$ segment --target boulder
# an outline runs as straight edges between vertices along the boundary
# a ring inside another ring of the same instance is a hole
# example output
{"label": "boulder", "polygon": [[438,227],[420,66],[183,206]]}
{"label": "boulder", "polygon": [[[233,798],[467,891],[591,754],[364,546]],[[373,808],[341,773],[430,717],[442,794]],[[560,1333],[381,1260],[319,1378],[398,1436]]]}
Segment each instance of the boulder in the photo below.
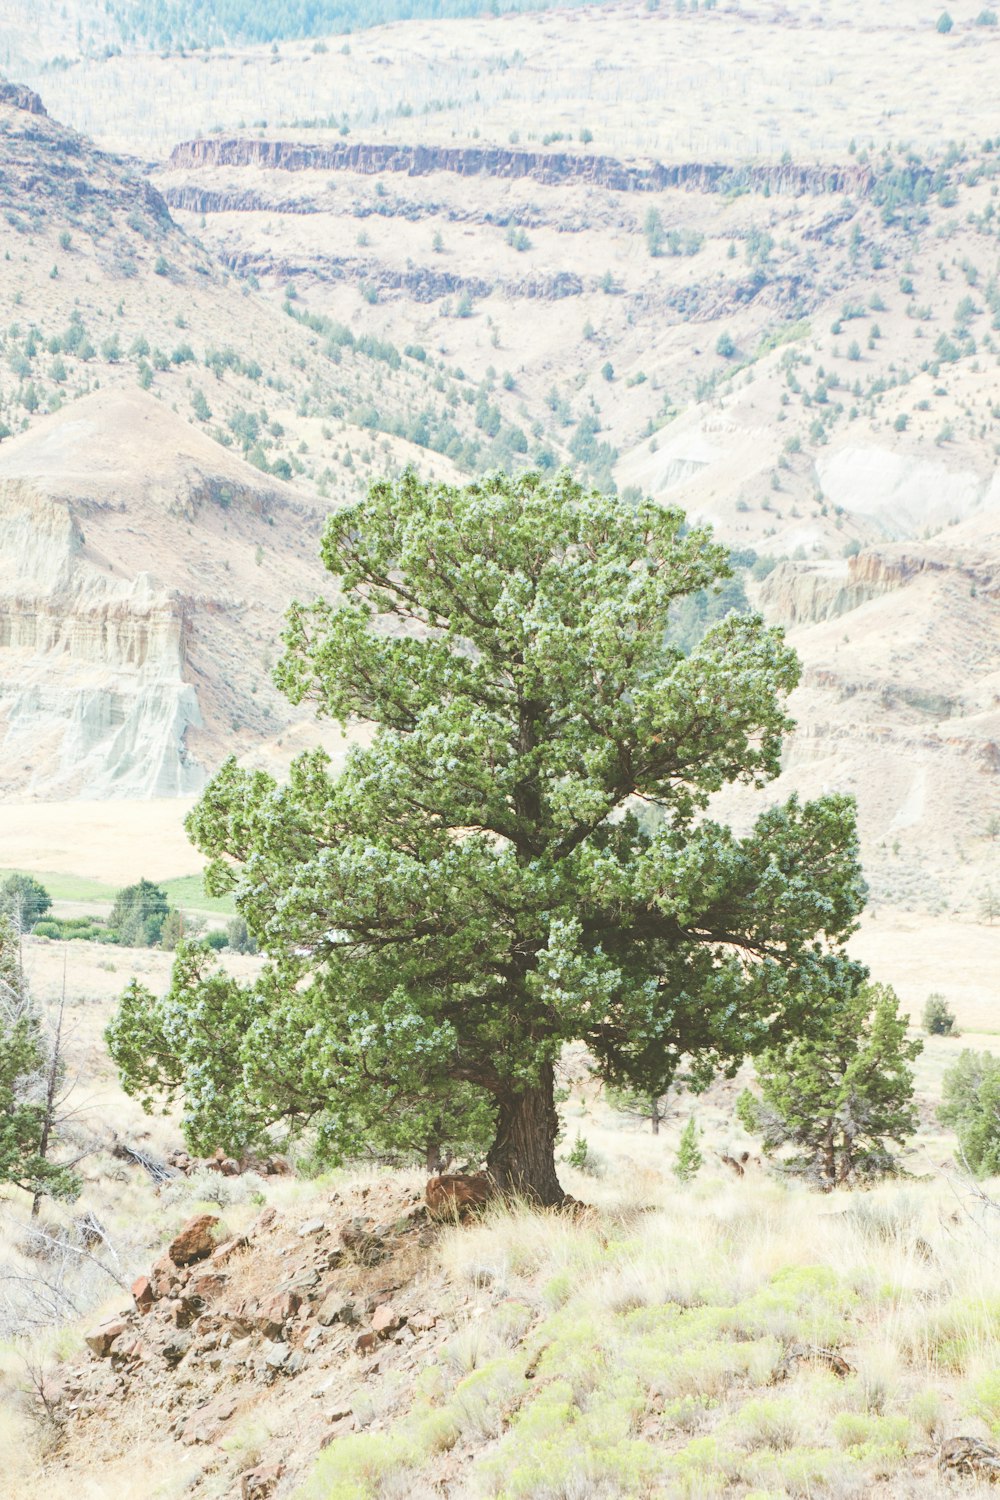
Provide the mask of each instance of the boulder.
{"label": "boulder", "polygon": [[399,1329],[406,1320],[404,1315],[399,1314],[391,1303],[383,1303],[376,1308],[372,1317],[371,1324],[372,1331],[382,1336],[386,1335]]}
{"label": "boulder", "polygon": [[138,1311],[143,1314],[149,1311],[155,1300],[155,1294],[149,1276],[139,1276],[133,1283],[131,1289]]}
{"label": "boulder", "polygon": [[154,1263],[150,1273],[150,1284],[155,1299],[166,1297],[174,1293],[179,1289],[181,1282],[178,1268],[168,1254],[164,1253]]}
{"label": "boulder", "polygon": [[273,1339],[279,1336],[288,1320],[292,1318],[301,1304],[302,1299],[297,1292],[287,1291],[271,1298],[262,1305],[253,1319],[253,1324],[265,1337]]}
{"label": "boulder", "polygon": [[198,1269],[189,1279],[184,1299],[195,1299],[201,1302],[209,1302],[220,1296],[224,1291],[228,1282],[226,1271],[211,1266]]}
{"label": "boulder", "polygon": [[320,1324],[328,1326],[338,1322],[349,1324],[356,1322],[357,1317],[355,1305],[351,1299],[336,1291],[331,1291],[317,1309],[317,1319]]}
{"label": "boulder", "polygon": [[216,1242],[214,1231],[219,1222],[218,1215],[202,1214],[189,1219],[168,1247],[168,1255],[175,1265],[184,1266],[208,1257],[214,1251]]}
{"label": "boulder", "polygon": [[236,1254],[246,1249],[250,1243],[245,1235],[238,1235],[221,1242],[213,1250],[211,1257],[213,1264],[224,1265]]}
{"label": "boulder", "polygon": [[269,1465],[260,1465],[242,1474],[240,1480],[240,1500],[266,1500],[274,1491],[284,1472],[284,1466],[280,1463]]}
{"label": "boulder", "polygon": [[108,1357],[111,1353],[114,1341],[128,1329],[128,1322],[124,1317],[119,1316],[106,1320],[88,1333],[85,1337],[85,1342],[95,1356],[101,1359]]}

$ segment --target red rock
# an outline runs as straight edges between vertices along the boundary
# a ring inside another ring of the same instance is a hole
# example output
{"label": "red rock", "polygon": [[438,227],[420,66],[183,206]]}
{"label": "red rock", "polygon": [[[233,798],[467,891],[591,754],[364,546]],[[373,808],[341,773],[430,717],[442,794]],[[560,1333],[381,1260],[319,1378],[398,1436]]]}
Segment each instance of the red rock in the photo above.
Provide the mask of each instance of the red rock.
{"label": "red rock", "polygon": [[241,1500],[264,1500],[272,1494],[284,1472],[284,1466],[279,1463],[271,1465],[259,1465],[255,1469],[245,1472],[240,1479],[240,1492]]}
{"label": "red rock", "polygon": [[85,1343],[98,1358],[106,1358],[111,1352],[111,1348],[115,1340],[121,1335],[127,1331],[128,1325],[127,1320],[123,1317],[116,1317],[107,1320],[99,1325],[85,1336]]}
{"label": "red rock", "polygon": [[189,1219],[168,1247],[169,1258],[178,1266],[183,1266],[208,1257],[215,1248],[214,1228],[219,1222],[218,1215],[202,1214]]}
{"label": "red rock", "polygon": [[389,1303],[383,1303],[375,1309],[371,1322],[372,1330],[378,1334],[386,1334],[394,1331],[401,1327],[405,1320]]}
{"label": "red rock", "polygon": [[296,1292],[286,1292],[273,1297],[263,1304],[253,1320],[253,1325],[268,1338],[275,1339],[280,1335],[286,1322],[295,1314],[301,1304],[301,1297]]}
{"label": "red rock", "polygon": [[186,1291],[186,1297],[198,1298],[204,1301],[212,1301],[224,1291],[228,1282],[228,1275],[223,1271],[209,1266],[195,1272],[189,1279]]}
{"label": "red rock", "polygon": [[236,1254],[246,1249],[250,1243],[245,1235],[233,1237],[218,1244],[212,1253],[211,1259],[214,1264],[221,1265],[225,1264]]}
{"label": "red rock", "polygon": [[140,1313],[144,1314],[149,1311],[156,1299],[156,1295],[149,1277],[140,1275],[134,1282],[131,1289],[137,1308]]}
{"label": "red rock", "polygon": [[180,1284],[178,1268],[165,1252],[154,1264],[150,1273],[150,1282],[155,1298],[165,1297],[178,1288]]}
{"label": "red rock", "polygon": [[208,1443],[216,1440],[221,1434],[221,1429],[237,1410],[238,1402],[232,1395],[224,1394],[193,1413],[183,1424],[180,1429],[180,1439],[186,1444]]}
{"label": "red rock", "polygon": [[355,1351],[359,1354],[368,1354],[374,1351],[377,1346],[379,1338],[378,1334],[374,1332],[370,1332],[359,1335],[355,1343]]}

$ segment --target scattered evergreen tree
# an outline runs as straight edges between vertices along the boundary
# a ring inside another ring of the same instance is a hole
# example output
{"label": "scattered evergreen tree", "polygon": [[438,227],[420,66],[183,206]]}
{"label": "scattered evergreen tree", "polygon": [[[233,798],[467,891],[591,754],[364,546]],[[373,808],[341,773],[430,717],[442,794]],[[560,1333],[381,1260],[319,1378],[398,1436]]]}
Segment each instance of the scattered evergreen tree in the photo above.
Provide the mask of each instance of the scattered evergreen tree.
{"label": "scattered evergreen tree", "polygon": [[687,1183],[696,1175],[703,1165],[703,1158],[698,1145],[698,1131],[693,1115],[689,1120],[681,1136],[676,1159],[672,1170],[680,1182]]}
{"label": "scattered evergreen tree", "polygon": [[185,922],[183,913],[175,908],[170,908],[163,922],[160,935],[160,944],[165,949],[171,951],[175,950],[185,934]]}
{"label": "scattered evergreen tree", "polygon": [[930,1035],[953,1036],[957,1035],[955,1014],[942,994],[935,992],[929,995],[922,1014],[923,1029]]}
{"label": "scattered evergreen tree", "polygon": [[916,1128],[911,1061],[923,1050],[921,1041],[906,1041],[906,1019],[899,1014],[899,999],[889,986],[860,983],[825,1014],[821,1035],[798,1038],[766,1051],[756,1062],[761,1099],[745,1090],[738,1101],[736,1114],[749,1132],[762,1135],[766,1153],[790,1144],[798,1149],[790,1164],[826,1188],[892,1172],[896,1164],[885,1142],[903,1143]]}
{"label": "scattered evergreen tree", "polygon": [[728,359],[732,358],[736,352],[737,347],[731,335],[728,331],[723,331],[719,336],[716,343],[716,352],[722,357]]}
{"label": "scattered evergreen tree", "polygon": [[167,893],[151,882],[142,879],[137,883],[118,891],[108,921],[109,928],[117,933],[118,941],[127,946],[152,946],[160,941],[169,910]]}
{"label": "scattered evergreen tree", "polygon": [[992,925],[1000,916],[1000,896],[991,887],[987,887],[982,893],[978,902],[978,915],[980,920],[988,925]]}
{"label": "scattered evergreen tree", "polygon": [[[236,1149],[268,1139],[273,1126],[313,1127],[318,1153],[331,1160],[383,1140],[388,1126],[424,1138],[440,1113],[490,1123],[489,1169],[499,1188],[557,1204],[554,1064],[567,1041],[585,1042],[604,1081],[663,1093],[681,1064],[700,1080],[790,1036],[810,1034],[864,972],[843,950],[863,902],[852,799],[839,796],[770,806],[743,838],[705,815],[710,797],[728,782],[762,785],[779,773],[785,697],[799,679],[796,655],[758,617],[729,615],[686,656],[666,639],[674,602],[728,574],[726,552],[674,509],[585,493],[568,475],[492,474],[464,488],[424,483],[410,470],[328,519],[322,557],[339,582],[338,602],[292,606],[277,680],[294,703],[311,698],[323,715],[373,724],[371,743],[353,748],[337,777],[321,750],[297,758],[286,786],[228,761],[186,822],[194,842],[210,859],[205,888],[227,893],[268,956],[259,977],[242,984],[201,951],[180,949],[167,998],[130,984],[107,1038],[127,1090],[144,1098],[183,1096],[191,1144]],[[659,809],[659,827],[649,830],[631,812],[635,796]]]}
{"label": "scattered evergreen tree", "polygon": [[954,23],[948,12],[942,12],[936,24],[936,29],[939,34],[948,34],[953,28]]}
{"label": "scattered evergreen tree", "polygon": [[0,885],[0,914],[9,918],[18,932],[29,932],[35,924],[52,906],[51,896],[39,880],[27,874],[11,874]]}
{"label": "scattered evergreen tree", "polygon": [[956,1159],[977,1176],[1000,1176],[1000,1060],[988,1052],[981,1053],[967,1048],[944,1076],[942,1087],[943,1101],[938,1111],[939,1120],[955,1130],[959,1141]]}
{"label": "scattered evergreen tree", "polygon": [[80,1186],[70,1167],[49,1161],[63,1071],[61,1055],[61,1024],[53,1045],[47,1043],[40,1020],[30,1000],[21,962],[19,934],[9,916],[0,915],[0,1184],[12,1184],[33,1195],[33,1214],[37,1214],[42,1196],[73,1197]]}

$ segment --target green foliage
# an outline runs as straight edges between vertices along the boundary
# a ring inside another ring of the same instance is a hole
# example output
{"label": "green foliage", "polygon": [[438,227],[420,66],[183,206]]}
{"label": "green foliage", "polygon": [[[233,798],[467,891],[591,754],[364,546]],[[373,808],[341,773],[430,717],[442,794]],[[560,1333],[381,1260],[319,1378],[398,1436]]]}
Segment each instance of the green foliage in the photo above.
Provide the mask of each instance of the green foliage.
{"label": "green foliage", "polygon": [[192,410],[196,418],[200,421],[208,421],[212,415],[211,409],[201,388],[197,388],[193,391],[191,400]]}
{"label": "green foliage", "polygon": [[922,1028],[930,1035],[953,1036],[957,1035],[955,1014],[942,994],[935,992],[929,995],[922,1012]]}
{"label": "green foliage", "polygon": [[[371,743],[353,748],[337,777],[321,750],[299,756],[285,785],[227,761],[186,822],[191,838],[210,859],[209,890],[228,891],[268,960],[247,984],[219,970],[203,950],[180,950],[165,999],[131,985],[107,1036],[129,1092],[184,1098],[189,1140],[236,1149],[266,1139],[273,1126],[314,1128],[318,1154],[334,1160],[401,1129],[424,1140],[437,1117],[497,1122],[489,1164],[500,1182],[555,1200],[553,1064],[567,1041],[585,1042],[604,1080],[662,1093],[682,1062],[700,1079],[809,1028],[862,974],[842,949],[863,902],[852,800],[839,796],[770,806],[742,838],[706,815],[711,796],[729,782],[762,785],[779,773],[784,697],[798,681],[798,662],[779,632],[752,615],[728,615],[687,654],[666,639],[673,603],[728,576],[726,552],[675,510],[644,501],[632,506],[582,489],[567,475],[491,475],[464,488],[425,484],[411,471],[329,518],[321,549],[340,601],[291,606],[277,681],[294,703],[310,699],[324,716],[373,724]],[[658,810],[659,826],[647,830],[629,810],[636,794]]]}
{"label": "green foliage", "polygon": [[899,1014],[899,1000],[890,986],[862,983],[842,993],[838,1006],[830,1008],[803,1036],[764,1052],[756,1064],[762,1099],[745,1090],[737,1102],[737,1116],[751,1133],[763,1135],[764,1150],[771,1152],[789,1143],[799,1149],[791,1164],[827,1188],[859,1178],[877,1177],[896,1169],[886,1141],[902,1144],[916,1128],[911,1062],[922,1049],[922,1042],[906,1040],[906,1019]]}
{"label": "green foliage", "polygon": [[947,12],[942,12],[936,24],[936,29],[939,34],[947,34],[951,32],[954,24],[952,19]]}
{"label": "green foliage", "polygon": [[9,918],[20,932],[30,931],[36,922],[51,908],[52,899],[45,887],[39,880],[28,874],[11,873],[0,884],[0,915]]}
{"label": "green foliage", "polygon": [[736,352],[736,345],[730,333],[724,330],[719,336],[716,343],[716,352],[722,357],[728,359],[732,358]]}
{"label": "green foliage", "polygon": [[183,915],[177,908],[170,908],[163,922],[160,937],[160,943],[163,948],[169,951],[174,951],[185,934],[185,925]]}
{"label": "green foliage", "polygon": [[78,1180],[70,1168],[45,1159],[46,1077],[54,1065],[38,1016],[31,1003],[21,963],[19,934],[9,916],[0,914],[0,1184],[12,1184],[32,1194],[47,1194],[56,1197],[73,1197],[79,1189]]}
{"label": "green foliage", "polygon": [[703,1164],[703,1157],[698,1145],[698,1130],[693,1115],[685,1127],[680,1139],[677,1155],[672,1170],[680,1182],[686,1183],[693,1179]]}
{"label": "green foliage", "polygon": [[108,921],[109,928],[117,934],[118,941],[128,946],[152,946],[160,941],[169,908],[167,893],[160,887],[142,878],[139,882],[120,890],[116,896]]}
{"label": "green foliage", "polygon": [[954,1129],[958,1137],[957,1160],[977,1176],[1000,1176],[1000,1061],[990,1053],[965,1049],[955,1064],[943,1074],[942,1103],[938,1111],[939,1119]]}
{"label": "green foliage", "polygon": [[245,919],[237,915],[227,923],[226,934],[229,948],[232,952],[243,954],[254,954],[258,951],[256,942],[249,933]]}

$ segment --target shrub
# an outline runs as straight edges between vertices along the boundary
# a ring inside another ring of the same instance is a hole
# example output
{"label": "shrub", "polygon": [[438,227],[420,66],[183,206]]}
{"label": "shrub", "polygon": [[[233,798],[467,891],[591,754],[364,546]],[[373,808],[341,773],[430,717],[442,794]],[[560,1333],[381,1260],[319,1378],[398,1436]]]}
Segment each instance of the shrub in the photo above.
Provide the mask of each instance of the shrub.
{"label": "shrub", "polygon": [[929,1035],[954,1036],[959,1034],[956,1028],[956,1017],[942,994],[935,992],[928,997],[922,1013],[922,1026]]}
{"label": "shrub", "polygon": [[948,34],[953,28],[953,20],[947,12],[942,12],[936,24],[936,29],[939,34]]}

